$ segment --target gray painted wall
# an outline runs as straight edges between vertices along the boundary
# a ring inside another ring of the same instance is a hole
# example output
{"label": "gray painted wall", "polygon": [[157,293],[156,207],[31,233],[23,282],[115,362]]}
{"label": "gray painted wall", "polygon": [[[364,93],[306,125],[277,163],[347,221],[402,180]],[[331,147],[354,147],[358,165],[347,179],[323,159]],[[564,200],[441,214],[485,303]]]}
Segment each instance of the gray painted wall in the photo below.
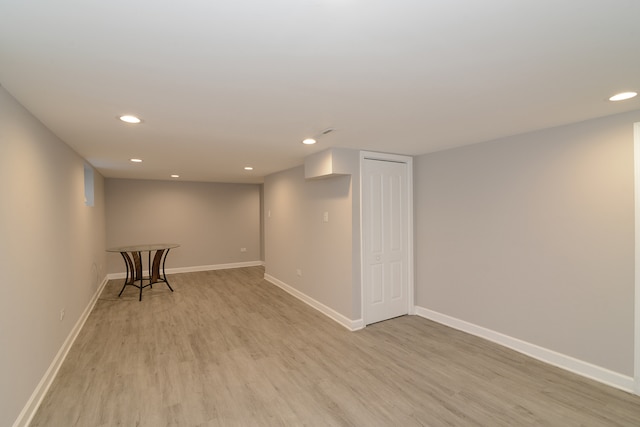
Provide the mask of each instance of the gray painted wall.
{"label": "gray painted wall", "polygon": [[[0,426],[11,426],[17,418],[105,277],[106,268],[104,199],[103,178],[95,172],[95,207],[87,207],[84,203],[84,160],[47,129],[0,86],[0,238],[0,283],[3,287],[0,302]],[[60,311],[65,308],[65,320],[59,321]]]}
{"label": "gray painted wall", "polygon": [[[182,246],[171,250],[166,263],[166,268],[207,266],[233,263],[261,261],[260,192],[261,184],[237,184],[118,179],[105,179],[105,186],[107,233],[107,247],[146,243],[176,242]],[[125,272],[125,266],[120,254],[108,254],[108,273]],[[247,252],[241,252],[239,248],[246,248]]]}
{"label": "gray painted wall", "polygon": [[416,305],[633,377],[634,309],[634,204],[633,123],[640,120],[639,111],[417,157],[415,167]]}
{"label": "gray painted wall", "polygon": [[[267,176],[264,183],[265,231],[265,256],[266,274],[270,275],[350,319],[357,319],[360,311],[354,312],[353,271],[352,217],[353,211],[352,176],[340,176],[317,180],[304,180],[304,167],[299,167]],[[329,212],[329,222],[323,222],[323,212]],[[303,276],[296,275],[299,268]]]}

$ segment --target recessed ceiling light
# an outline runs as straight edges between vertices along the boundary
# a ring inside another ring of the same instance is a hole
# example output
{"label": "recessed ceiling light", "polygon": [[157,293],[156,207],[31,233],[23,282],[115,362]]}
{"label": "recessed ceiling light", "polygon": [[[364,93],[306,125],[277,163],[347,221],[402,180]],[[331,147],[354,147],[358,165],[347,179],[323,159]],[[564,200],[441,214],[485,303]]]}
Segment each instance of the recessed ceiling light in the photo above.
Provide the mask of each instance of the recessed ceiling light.
{"label": "recessed ceiling light", "polygon": [[174,178],[178,178],[181,177],[177,174],[172,174],[171,177]]}
{"label": "recessed ceiling light", "polygon": [[619,93],[609,98],[610,101],[620,101],[630,99],[638,95],[637,94],[636,92],[622,92],[624,93]]}
{"label": "recessed ceiling light", "polygon": [[244,166],[244,170],[248,171],[252,171],[253,169],[254,168],[250,166],[246,166],[245,168]]}
{"label": "recessed ceiling light", "polygon": [[136,124],[141,123],[141,119],[140,119],[137,117],[130,115],[122,115],[124,116],[120,116],[119,119],[124,122],[132,124]]}
{"label": "recessed ceiling light", "polygon": [[142,159],[133,158],[129,160],[132,162],[137,163],[141,163],[142,161]]}
{"label": "recessed ceiling light", "polygon": [[312,145],[316,143],[317,141],[315,139],[311,138],[308,138],[302,141],[302,143],[306,145]]}

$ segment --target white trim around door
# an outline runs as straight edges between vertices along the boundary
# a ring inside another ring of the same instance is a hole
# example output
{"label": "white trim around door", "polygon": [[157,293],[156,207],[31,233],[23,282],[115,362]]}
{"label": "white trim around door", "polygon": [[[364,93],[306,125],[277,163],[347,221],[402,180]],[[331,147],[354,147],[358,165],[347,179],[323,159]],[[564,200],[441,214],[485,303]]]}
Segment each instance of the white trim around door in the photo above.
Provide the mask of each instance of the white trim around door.
{"label": "white trim around door", "polygon": [[364,151],[360,151],[360,198],[359,202],[360,208],[360,271],[362,272],[360,282],[361,308],[361,314],[365,326],[366,322],[365,314],[364,279],[365,259],[364,259],[363,201],[363,180],[362,173],[364,160],[373,160],[393,162],[406,164],[407,168],[407,188],[406,207],[407,239],[406,245],[407,257],[407,279],[408,291],[407,314],[415,314],[414,295],[414,254],[413,250],[414,244],[413,203],[413,160],[411,156]]}
{"label": "white trim around door", "polygon": [[640,122],[634,124],[634,181],[635,203],[635,276],[634,321],[634,393],[640,396]]}

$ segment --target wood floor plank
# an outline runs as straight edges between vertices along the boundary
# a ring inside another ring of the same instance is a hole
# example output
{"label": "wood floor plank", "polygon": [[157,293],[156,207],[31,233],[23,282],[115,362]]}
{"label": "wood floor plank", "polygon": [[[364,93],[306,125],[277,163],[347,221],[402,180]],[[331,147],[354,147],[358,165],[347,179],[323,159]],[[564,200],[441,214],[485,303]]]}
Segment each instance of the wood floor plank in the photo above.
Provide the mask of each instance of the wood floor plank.
{"label": "wood floor plank", "polygon": [[545,364],[495,344],[415,316],[407,316],[372,325],[359,332],[351,332],[264,280],[261,266],[238,269],[177,274],[170,277],[174,293],[161,285],[145,290],[141,303],[134,288],[117,297],[123,281],[117,280],[108,283],[30,425],[34,426],[189,426],[198,427],[225,426],[640,426],[640,398]]}

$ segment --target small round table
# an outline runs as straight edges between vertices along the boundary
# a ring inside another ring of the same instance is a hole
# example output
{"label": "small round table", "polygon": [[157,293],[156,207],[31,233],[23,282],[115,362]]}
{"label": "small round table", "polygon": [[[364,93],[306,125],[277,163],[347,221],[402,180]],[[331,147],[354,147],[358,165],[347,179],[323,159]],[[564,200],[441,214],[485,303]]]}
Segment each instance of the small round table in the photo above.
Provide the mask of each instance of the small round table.
{"label": "small round table", "polygon": [[[119,252],[122,256],[125,262],[126,268],[126,278],[123,287],[118,296],[120,297],[126,286],[132,286],[140,289],[139,302],[142,298],[142,289],[146,287],[151,287],[155,283],[162,282],[166,283],[170,290],[173,291],[166,277],[165,270],[165,266],[166,258],[170,249],[176,248],[181,245],[173,243],[162,244],[147,244],[117,247],[107,249],[107,252]],[[142,267],[142,252],[148,252],[148,268],[149,276],[144,277]],[[152,265],[151,261],[151,252],[155,251]],[[148,280],[149,284],[143,285],[143,280]],[[135,283],[139,281],[139,285]]]}

